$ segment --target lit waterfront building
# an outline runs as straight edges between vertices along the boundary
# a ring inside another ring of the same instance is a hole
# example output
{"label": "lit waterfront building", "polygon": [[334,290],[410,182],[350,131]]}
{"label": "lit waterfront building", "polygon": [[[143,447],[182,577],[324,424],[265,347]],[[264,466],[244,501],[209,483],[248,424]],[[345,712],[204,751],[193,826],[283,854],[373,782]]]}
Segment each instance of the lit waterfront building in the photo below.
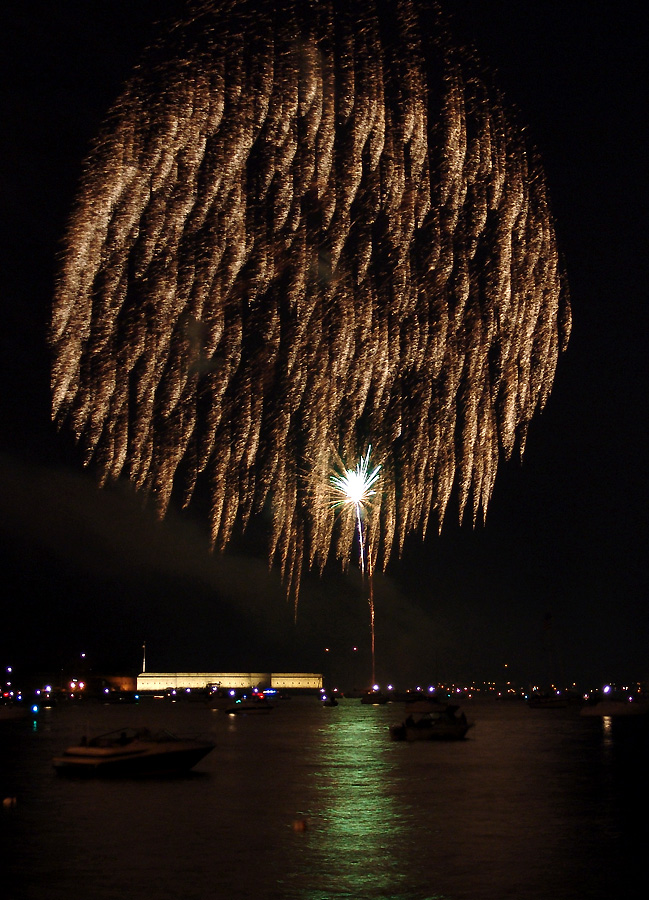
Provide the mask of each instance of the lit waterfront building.
{"label": "lit waterfront building", "polygon": [[180,690],[195,689],[204,689],[209,685],[215,685],[227,689],[243,689],[306,690],[320,690],[323,686],[322,674],[313,673],[208,673],[155,673],[143,672],[137,676],[137,692],[164,691],[168,689]]}

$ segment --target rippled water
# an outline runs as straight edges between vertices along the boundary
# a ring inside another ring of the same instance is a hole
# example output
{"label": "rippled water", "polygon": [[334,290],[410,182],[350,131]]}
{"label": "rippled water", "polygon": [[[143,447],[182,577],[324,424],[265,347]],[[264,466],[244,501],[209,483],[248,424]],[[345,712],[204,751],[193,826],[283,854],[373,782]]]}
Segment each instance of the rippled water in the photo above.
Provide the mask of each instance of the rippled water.
{"label": "rippled water", "polygon": [[[649,736],[643,723],[580,718],[574,710],[531,710],[519,703],[476,702],[464,707],[476,724],[465,742],[402,744],[389,741],[387,727],[403,718],[403,706],[370,707],[344,699],[337,708],[322,708],[315,697],[280,701],[271,714],[231,717],[196,704],[147,700],[128,707],[77,704],[46,711],[36,726],[4,723],[0,732],[1,797],[16,797],[16,804],[0,809],[3,895],[11,900],[89,900],[252,898],[256,900],[347,898],[403,900],[617,900],[647,895],[646,867]],[[130,725],[163,726],[179,733],[212,735],[218,746],[189,776],[174,779],[108,781],[64,779],[53,771],[51,757],[85,733],[99,733]],[[293,823],[305,818],[307,830],[297,831]]]}

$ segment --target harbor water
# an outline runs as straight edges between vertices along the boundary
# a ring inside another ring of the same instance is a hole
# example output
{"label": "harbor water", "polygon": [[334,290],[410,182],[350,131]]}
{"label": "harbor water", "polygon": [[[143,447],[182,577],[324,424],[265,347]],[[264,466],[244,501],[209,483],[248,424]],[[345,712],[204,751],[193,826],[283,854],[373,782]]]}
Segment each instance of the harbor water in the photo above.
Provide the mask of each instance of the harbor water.
{"label": "harbor water", "polygon": [[[649,729],[643,719],[618,720],[580,717],[575,709],[530,709],[520,701],[467,701],[462,707],[475,725],[464,742],[391,742],[387,728],[405,718],[405,705],[367,706],[349,698],[330,709],[313,696],[278,701],[271,713],[231,716],[198,703],[144,699],[133,705],[70,703],[42,711],[37,720],[0,723],[2,894],[7,900],[239,900],[507,900],[620,900],[647,895]],[[217,747],[186,776],[169,778],[127,779],[71,779],[56,774],[51,758],[81,737],[132,726],[162,727],[179,734],[211,737]]]}

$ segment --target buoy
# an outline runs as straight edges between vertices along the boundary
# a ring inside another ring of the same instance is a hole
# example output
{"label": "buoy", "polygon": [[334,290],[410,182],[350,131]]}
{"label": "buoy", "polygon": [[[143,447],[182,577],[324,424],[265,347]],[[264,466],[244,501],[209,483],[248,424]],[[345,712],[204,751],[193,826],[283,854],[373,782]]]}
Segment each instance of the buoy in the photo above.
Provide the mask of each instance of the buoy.
{"label": "buoy", "polygon": [[303,832],[307,830],[307,820],[304,818],[298,818],[293,821],[292,826],[293,831],[298,832]]}

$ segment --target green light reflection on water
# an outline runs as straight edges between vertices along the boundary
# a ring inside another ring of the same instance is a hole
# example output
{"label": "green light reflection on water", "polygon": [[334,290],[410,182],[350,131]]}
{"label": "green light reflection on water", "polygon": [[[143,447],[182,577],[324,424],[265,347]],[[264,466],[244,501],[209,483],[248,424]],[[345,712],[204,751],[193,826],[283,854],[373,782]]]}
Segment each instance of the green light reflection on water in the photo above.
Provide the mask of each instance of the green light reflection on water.
{"label": "green light reflection on water", "polygon": [[372,898],[376,900],[446,900],[441,894],[424,893],[414,885],[408,863],[408,828],[411,823],[407,806],[399,802],[397,796],[399,776],[393,761],[393,745],[388,741],[384,724],[371,715],[361,715],[330,723],[321,730],[320,751],[314,773],[314,793],[308,819],[313,823],[307,834],[311,872],[318,871],[317,888],[309,887],[300,895],[306,900],[322,900],[326,898]]}

